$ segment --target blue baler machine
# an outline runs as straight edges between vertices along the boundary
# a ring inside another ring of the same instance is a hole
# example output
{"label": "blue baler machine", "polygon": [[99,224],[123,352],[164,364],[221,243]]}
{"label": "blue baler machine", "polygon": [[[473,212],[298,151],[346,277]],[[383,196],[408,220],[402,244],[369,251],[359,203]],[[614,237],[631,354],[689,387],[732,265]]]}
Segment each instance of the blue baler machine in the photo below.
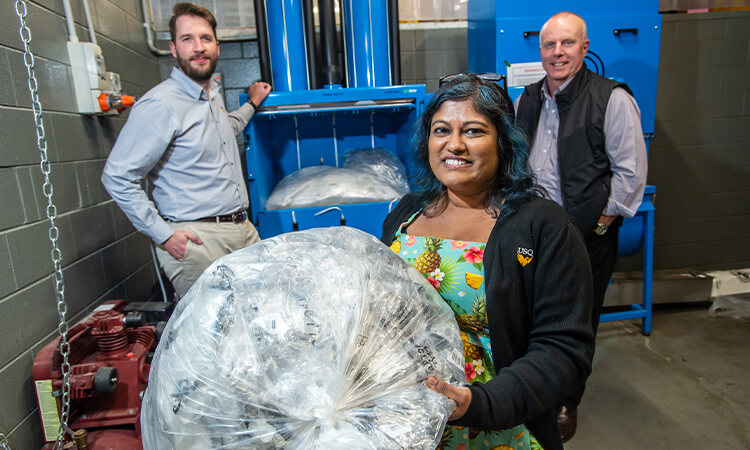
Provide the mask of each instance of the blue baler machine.
{"label": "blue baler machine", "polygon": [[[369,2],[342,1],[341,31],[344,39],[337,39],[332,1],[318,1],[320,22],[320,58],[315,58],[316,47],[312,42],[310,6],[304,2],[283,0],[277,2],[255,1],[262,60],[266,49],[269,72],[264,76],[273,80],[274,89],[245,130],[247,144],[246,155],[252,218],[263,238],[297,230],[343,224],[361,229],[379,237],[382,223],[393,202],[364,203],[275,210],[265,209],[269,195],[283,177],[303,168],[320,165],[340,167],[343,154],[349,149],[379,147],[398,155],[411,176],[412,168],[408,154],[411,129],[424,107],[425,85],[399,85],[397,2],[390,0],[373,0]],[[336,44],[341,41],[344,45],[345,73],[341,73],[337,58]],[[239,101],[247,100],[244,94]]]}

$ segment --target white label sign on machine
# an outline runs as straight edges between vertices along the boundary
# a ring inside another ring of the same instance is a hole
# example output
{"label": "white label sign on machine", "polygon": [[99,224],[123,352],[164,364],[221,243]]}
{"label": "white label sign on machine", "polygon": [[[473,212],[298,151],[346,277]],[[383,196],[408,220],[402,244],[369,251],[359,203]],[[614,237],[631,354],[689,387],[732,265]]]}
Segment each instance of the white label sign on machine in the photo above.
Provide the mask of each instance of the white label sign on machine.
{"label": "white label sign on machine", "polygon": [[536,82],[542,79],[546,74],[542,65],[541,61],[537,62],[520,63],[510,64],[507,68],[507,75],[508,87],[525,86]]}

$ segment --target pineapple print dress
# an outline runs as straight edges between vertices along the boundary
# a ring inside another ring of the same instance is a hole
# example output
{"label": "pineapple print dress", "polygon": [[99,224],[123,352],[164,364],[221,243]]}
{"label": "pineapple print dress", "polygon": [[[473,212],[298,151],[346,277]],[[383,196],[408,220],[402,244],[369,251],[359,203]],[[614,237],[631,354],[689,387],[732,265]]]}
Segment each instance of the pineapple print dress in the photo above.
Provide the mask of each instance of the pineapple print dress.
{"label": "pineapple print dress", "polygon": [[[489,381],[496,373],[493,365],[486,319],[483,262],[485,243],[448,240],[440,238],[410,235],[404,231],[420,212],[416,212],[398,229],[390,248],[421,272],[453,310],[459,326],[464,346],[466,383]],[[481,449],[512,449],[525,450],[542,448],[523,424],[502,431],[483,431],[471,428],[447,425],[438,449],[462,450]]]}

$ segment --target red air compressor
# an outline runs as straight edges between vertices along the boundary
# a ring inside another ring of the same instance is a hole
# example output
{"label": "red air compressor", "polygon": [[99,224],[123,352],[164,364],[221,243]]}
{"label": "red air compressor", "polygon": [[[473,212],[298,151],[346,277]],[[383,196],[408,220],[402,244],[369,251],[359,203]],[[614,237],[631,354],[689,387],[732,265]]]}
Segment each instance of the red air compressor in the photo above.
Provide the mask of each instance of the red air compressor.
{"label": "red air compressor", "polygon": [[[128,303],[123,300],[112,300],[104,303],[68,331],[70,375],[70,407],[69,428],[75,432],[78,446],[94,450],[142,449],[140,424],[141,402],[147,385],[151,359],[159,336],[174,305],[167,303]],[[46,444],[44,448],[51,448],[57,437],[60,420],[63,378],[61,367],[60,338],[58,337],[44,347],[36,356],[32,371]],[[159,324],[147,325],[146,318],[154,319],[148,322]]]}

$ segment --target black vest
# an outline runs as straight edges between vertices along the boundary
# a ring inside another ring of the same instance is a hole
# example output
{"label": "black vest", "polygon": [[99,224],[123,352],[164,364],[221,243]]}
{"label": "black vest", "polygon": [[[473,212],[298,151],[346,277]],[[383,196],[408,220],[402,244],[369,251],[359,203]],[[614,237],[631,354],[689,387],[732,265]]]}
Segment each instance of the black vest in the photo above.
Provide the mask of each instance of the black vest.
{"label": "black vest", "polygon": [[[584,65],[565,89],[556,96],[560,119],[558,134],[558,165],[563,205],[571,218],[581,231],[584,237],[591,233],[607,204],[610,192],[612,175],[608,158],[605,149],[604,121],[607,106],[612,90],[616,87],[623,88],[632,95],[628,86],[594,74]],[[541,90],[546,78],[526,87],[520,99],[516,118],[517,124],[528,133],[531,143],[537,128],[542,106]]]}

